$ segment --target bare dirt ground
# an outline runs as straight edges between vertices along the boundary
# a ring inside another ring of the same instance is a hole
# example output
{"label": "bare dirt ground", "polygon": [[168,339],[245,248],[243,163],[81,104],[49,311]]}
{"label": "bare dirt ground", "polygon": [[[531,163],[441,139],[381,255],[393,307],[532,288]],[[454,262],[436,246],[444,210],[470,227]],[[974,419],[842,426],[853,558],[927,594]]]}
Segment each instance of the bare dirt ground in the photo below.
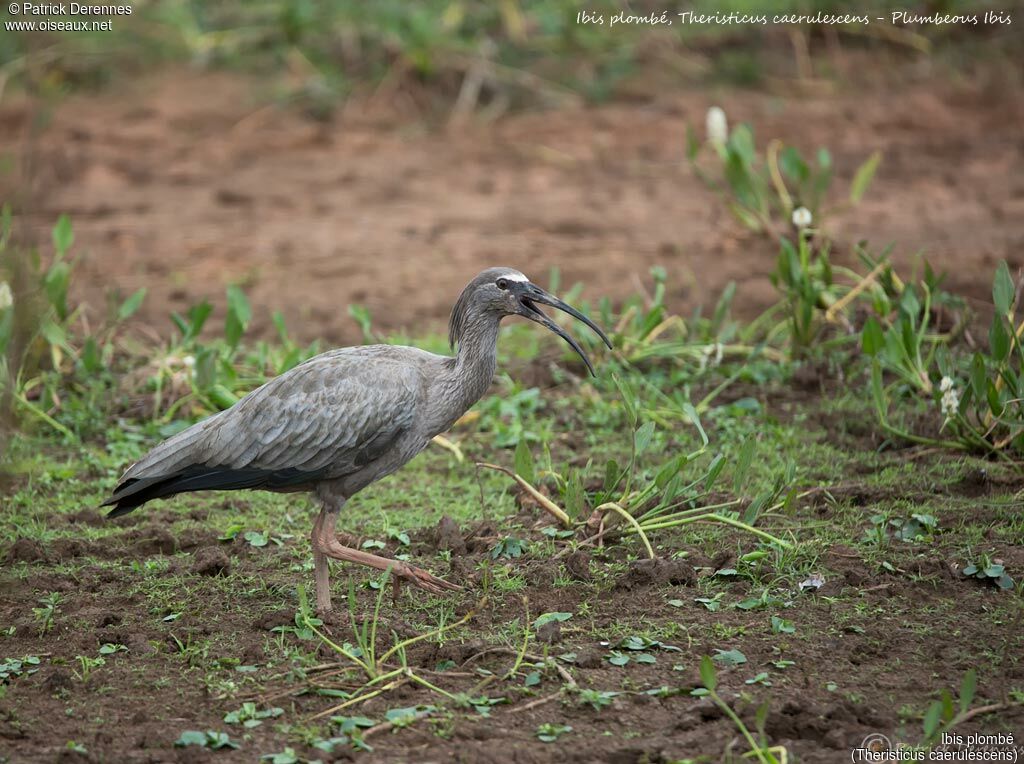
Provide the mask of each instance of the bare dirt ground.
{"label": "bare dirt ground", "polygon": [[[353,108],[329,124],[253,103],[250,84],[229,75],[176,73],[63,103],[35,147],[42,203],[27,212],[41,242],[59,212],[72,215],[77,239],[79,296],[99,306],[106,290],[150,289],[137,323],[166,335],[169,315],[205,297],[221,301],[225,283],[244,283],[253,302],[256,332],[270,333],[269,312],[280,307],[297,337],[342,343],[360,338],[345,306],[363,302],[380,330],[441,328],[460,286],[485,264],[513,264],[542,282],[549,267],[586,284],[585,297],[622,298],[637,291],[654,264],[669,270],[670,308],[680,311],[711,301],[730,279],[739,283],[738,311],[751,316],[775,299],[768,279],[777,251],[765,238],[743,234],[683,162],[684,122],[701,125],[707,105],[719,102],[735,121],[750,121],[761,141],[777,136],[807,151],[828,145],[843,180],[875,149],[885,152],[879,175],[862,206],[834,218],[841,259],[854,239],[899,243],[897,262],[920,252],[950,274],[947,289],[988,301],[993,264],[1024,265],[1024,97],[1000,89],[998,76],[949,85],[920,75],[870,90],[794,97],[730,91],[667,92],[649,101],[520,116],[446,133]],[[821,556],[830,584],[816,596],[790,592],[801,634],[788,640],[767,630],[765,613],[732,609],[713,614],[694,603],[697,581],[735,563],[733,546],[697,550],[668,568],[625,562],[625,546],[612,545],[589,560],[510,562],[526,576],[532,612],[589,610],[589,634],[628,620],[654,630],[680,624],[685,667],[676,671],[672,652],[657,652],[657,665],[614,668],[592,639],[569,626],[546,647],[553,655],[574,653],[573,671],[582,687],[629,687],[601,712],[559,697],[535,706],[518,694],[490,720],[462,715],[445,728],[430,722],[379,735],[359,761],[574,762],[637,763],[719,755],[737,731],[712,703],[687,696],[700,683],[692,658],[740,636],[751,667],[793,659],[784,693],[775,692],[765,731],[803,762],[842,762],[867,734],[919,721],[924,689],[954,685],[979,658],[1004,668],[982,679],[985,697],[1003,697],[1022,686],[1019,620],[1013,627],[1003,593],[957,576],[944,545],[906,545],[898,576],[835,544]],[[284,642],[272,629],[292,622],[279,594],[295,586],[293,549],[221,542],[204,524],[215,502],[188,499],[174,509],[154,508],[118,520],[118,536],[101,543],[63,539],[45,547],[24,538],[5,552],[10,574],[0,579],[0,624],[17,628],[3,648],[11,655],[57,653],[69,659],[17,679],[18,706],[0,712],[0,755],[15,761],[107,762],[244,761],[283,745],[270,722],[253,730],[244,750],[212,752],[170,746],[181,729],[222,729],[223,713],[239,703],[216,698],[202,675],[269,661]],[[446,576],[472,578],[499,533],[495,527],[442,527],[413,537],[413,556],[453,549]],[[999,497],[1022,487],[981,478],[926,489],[949,497],[948,526],[968,512],[991,514],[991,526],[1008,524],[1020,509]],[[514,659],[473,640],[411,650],[409,663],[429,673],[450,660],[447,688],[476,665],[501,674]],[[0,106],[0,153],[17,149],[34,116],[27,103]],[[71,658],[108,642],[130,648],[108,660],[121,669],[82,681]],[[180,620],[170,620],[138,582],[146,574],[170,601],[186,575],[197,594]],[[517,593],[498,593],[479,612],[474,628],[491,635],[523,606]],[[838,502],[868,507],[883,499],[914,501],[929,477],[895,496],[879,497],[857,479],[831,489]],[[43,591],[64,593],[61,624],[44,637],[31,613]],[[433,694],[409,686],[358,711],[378,719],[388,707],[432,702]],[[272,699],[298,720],[333,701],[308,694]],[[553,720],[570,722],[575,733],[554,748],[536,740],[535,728]],[[830,422],[827,411],[812,424],[832,439],[848,437],[860,424]],[[53,518],[54,527],[103,522],[88,509]],[[997,552],[1016,571],[1024,564],[1020,547],[998,541]],[[526,503],[517,519],[539,540],[540,513]],[[732,671],[723,681],[732,693],[763,691]],[[834,521],[837,503],[809,503],[823,525]],[[849,448],[874,454],[882,440],[870,431]],[[1024,729],[1019,706],[999,719],[1000,729]],[[383,619],[406,637],[402,613],[386,604]],[[218,549],[227,569],[199,565],[202,551]],[[454,608],[459,617],[477,604],[472,586]],[[753,593],[748,581],[728,583],[730,600]],[[842,596],[863,604],[833,612],[827,598]],[[167,529],[185,515],[195,526],[175,536]],[[537,697],[557,691],[559,678],[545,676]],[[799,397],[779,403],[789,413],[811,404]],[[360,613],[368,614],[374,594],[360,589]],[[992,717],[978,717],[962,729],[986,729]],[[163,562],[144,575],[128,562]],[[716,638],[689,635],[701,625],[715,628]],[[661,683],[672,687],[664,696],[639,690]],[[67,739],[86,744],[88,755],[64,747]],[[828,683],[836,676],[853,679],[837,692]],[[240,593],[233,582],[251,579],[260,583]],[[686,609],[666,612],[666,602],[678,598]],[[308,687],[289,675],[280,687]],[[753,703],[741,712],[753,724]],[[357,757],[345,748],[333,760]]]}
{"label": "bare dirt ground", "polygon": [[[313,122],[287,111],[253,104],[251,84],[226,75],[178,73],[123,86],[115,93],[75,96],[59,107],[37,147],[36,182],[44,190],[41,206],[29,210],[37,240],[48,241],[48,228],[61,211],[72,215],[82,260],[76,278],[85,298],[100,306],[106,290],[150,289],[139,319],[165,334],[170,310],[182,311],[203,297],[222,302],[225,283],[243,283],[254,301],[255,331],[268,331],[271,310],[281,309],[298,338],[345,342],[359,339],[346,308],[352,302],[366,304],[381,330],[441,327],[460,287],[483,266],[509,264],[542,281],[551,267],[560,267],[565,283],[584,282],[587,298],[621,298],[636,291],[654,264],[668,269],[671,306],[683,310],[707,301],[732,279],[739,284],[739,310],[751,315],[774,299],[765,275],[775,266],[776,246],[759,236],[744,234],[683,161],[685,123],[702,130],[706,107],[720,102],[733,122],[748,121],[762,144],[775,136],[810,153],[823,145],[832,150],[841,189],[872,150],[885,153],[878,176],[863,205],[834,218],[840,259],[859,238],[880,247],[896,241],[898,263],[923,252],[937,268],[950,271],[950,290],[987,300],[989,272],[1000,258],[1018,267],[1024,240],[1024,153],[1019,127],[1024,118],[1021,89],[1004,86],[999,72],[951,85],[910,70],[867,91],[782,96],[740,91],[669,91],[645,102],[515,116],[495,124],[444,132],[352,106],[332,123]],[[26,104],[0,106],[0,151],[16,150],[33,119]]]}

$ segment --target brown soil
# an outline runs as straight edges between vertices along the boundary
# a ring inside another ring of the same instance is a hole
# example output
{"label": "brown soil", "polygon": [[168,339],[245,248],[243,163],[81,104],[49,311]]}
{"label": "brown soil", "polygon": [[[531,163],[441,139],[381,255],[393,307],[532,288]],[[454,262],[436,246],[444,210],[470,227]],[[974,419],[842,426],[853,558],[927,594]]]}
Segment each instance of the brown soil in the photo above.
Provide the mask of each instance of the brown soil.
{"label": "brown soil", "polygon": [[[682,311],[706,302],[732,279],[739,284],[739,312],[750,315],[775,299],[765,275],[774,267],[776,247],[762,237],[743,233],[683,161],[685,123],[701,129],[709,104],[721,103],[733,122],[749,121],[761,143],[776,136],[808,153],[829,146],[842,195],[858,164],[876,149],[885,153],[879,174],[863,205],[833,217],[839,259],[848,258],[851,242],[867,238],[879,248],[897,241],[896,260],[905,264],[919,251],[949,274],[952,291],[989,300],[988,274],[1000,258],[1020,266],[1024,231],[1024,153],[1018,127],[1024,120],[1024,96],[995,73],[969,83],[941,84],[907,67],[883,90],[777,95],[744,92],[668,91],[649,102],[520,115],[489,125],[440,132],[352,106],[332,123],[313,122],[283,110],[253,105],[250,85],[226,75],[180,73],[125,85],[115,94],[74,96],[59,108],[36,148],[35,179],[43,200],[29,212],[35,240],[49,242],[48,228],[62,211],[73,217],[81,262],[77,285],[94,306],[102,305],[105,290],[150,289],[139,319],[166,335],[170,311],[183,311],[203,297],[222,303],[225,283],[244,283],[254,303],[255,332],[271,333],[270,313],[280,308],[297,337],[342,342],[360,339],[346,308],[351,302],[366,304],[380,330],[441,328],[459,288],[483,266],[508,263],[544,283],[550,268],[560,268],[564,284],[583,281],[587,298],[622,298],[640,289],[654,264],[668,269],[671,307]],[[35,113],[27,104],[0,105],[0,153],[20,150]]]}
{"label": "brown soil", "polygon": [[[747,697],[732,703],[751,726],[758,703],[771,700],[765,732],[802,762],[837,762],[869,734],[903,728],[895,709],[922,706],[921,688],[952,684],[977,661],[974,645],[992,645],[1003,671],[983,673],[978,696],[997,699],[1024,682],[1024,666],[1014,658],[1020,648],[1020,632],[1008,642],[993,638],[985,613],[1006,603],[1006,594],[954,573],[939,547],[922,548],[897,575],[867,562],[848,547],[832,546],[819,559],[825,586],[813,593],[800,592],[797,581],[779,580],[774,591],[792,604],[782,613],[799,626],[796,636],[773,634],[764,610],[723,609],[713,614],[695,601],[697,579],[714,574],[719,566],[699,551],[690,562],[659,560],[619,564],[625,549],[615,546],[596,551],[589,566],[596,582],[558,584],[559,574],[579,569],[579,559],[523,559],[508,563],[529,582],[523,593],[492,592],[482,601],[478,578],[457,573],[478,570],[487,548],[453,557],[450,571],[434,560],[433,568],[468,585],[469,591],[456,596],[455,616],[476,612],[466,636],[440,643],[420,643],[409,650],[408,663],[450,692],[471,692],[481,679],[478,668],[502,675],[515,661],[515,648],[492,636],[523,610],[525,593],[531,615],[557,611],[589,614],[541,631],[530,651],[558,656],[581,687],[621,693],[598,711],[559,691],[562,680],[551,671],[531,690],[496,681],[488,691],[507,697],[486,719],[470,713],[369,736],[374,752],[357,755],[360,761],[548,762],[555,756],[573,762],[667,762],[699,754],[718,756],[738,732],[710,701],[688,695],[700,683],[694,656],[740,646],[749,661],[741,667],[719,669],[721,692]],[[23,578],[0,578],[0,622],[17,628],[3,644],[5,655],[45,655],[38,672],[13,679],[0,714],[0,749],[12,762],[85,761],[97,762],[252,761],[254,753],[283,747],[271,721],[249,732],[242,751],[213,753],[169,746],[182,729],[225,729],[238,741],[245,731],[220,719],[249,696],[266,706],[281,706],[292,724],[327,709],[340,701],[302,692],[309,687],[339,687],[325,670],[333,665],[332,652],[320,649],[326,664],[309,672],[309,681],[267,679],[288,670],[272,629],[292,624],[292,609],[279,608],[280,598],[237,591],[232,603],[213,575],[261,576],[268,592],[295,592],[290,549],[217,542],[212,535],[187,541],[195,550],[156,574],[174,585],[185,574],[190,600],[179,619],[168,621],[137,588],[139,573],[120,560],[157,560],[169,550],[140,551],[135,527],[104,543],[106,562],[83,560],[72,576],[34,562]],[[607,659],[624,623],[638,630],[676,626],[678,637],[664,641],[671,649],[651,649],[657,663],[615,667]],[[222,675],[221,659],[262,666],[255,684],[228,701],[204,686],[204,676]],[[380,719],[388,709],[436,702],[432,692],[409,684],[358,707],[357,714]],[[381,624],[405,638],[419,633],[408,624],[418,593],[406,591],[398,608],[385,596]],[[30,609],[47,590],[64,593],[54,632],[41,636]],[[1024,729],[1024,708],[968,722],[957,731]],[[108,665],[82,680],[76,655],[94,655],[103,643],[124,644],[129,650],[106,657]],[[412,548],[420,554],[452,546],[453,524],[445,519]],[[573,726],[557,745],[538,742],[534,730],[548,721]],[[829,599],[859,596],[863,612],[837,619]],[[738,601],[761,588],[739,577],[728,588],[726,601]],[[374,592],[360,588],[357,612],[367,618],[372,611]],[[745,685],[746,679],[768,668],[776,686]],[[952,627],[948,602],[957,601],[956,639],[935,640]],[[90,752],[79,759],[63,746],[67,739],[83,744]],[[330,629],[342,640],[350,633],[344,616]],[[731,566],[730,548],[707,551]],[[700,626],[714,622],[717,635],[709,639]],[[771,567],[759,571],[763,582],[774,579]],[[462,542],[480,529],[458,529]],[[771,668],[779,660],[794,661],[788,669]],[[645,690],[665,686],[664,696]]]}
{"label": "brown soil", "polygon": [[[731,279],[740,283],[739,311],[749,315],[770,303],[774,247],[762,238],[742,234],[681,161],[685,121],[701,125],[708,104],[721,103],[734,120],[751,120],[761,139],[776,135],[807,150],[829,145],[843,179],[875,148],[886,154],[877,181],[861,208],[835,217],[839,238],[899,242],[899,261],[920,250],[950,274],[950,289],[986,301],[992,267],[1000,257],[1019,267],[1024,236],[1024,98],[972,83],[950,86],[893,76],[892,89],[793,97],[731,92],[670,92],[648,102],[515,117],[446,134],[350,111],[327,125],[249,103],[247,84],[230,77],[180,73],[65,102],[38,144],[37,169],[46,202],[30,210],[30,223],[41,242],[57,213],[72,214],[80,256],[78,295],[99,306],[105,290],[151,290],[137,322],[166,335],[168,315],[204,297],[220,300],[225,283],[244,282],[253,300],[257,332],[269,332],[269,311],[280,307],[298,338],[358,339],[345,305],[366,303],[379,329],[441,327],[459,287],[484,265],[510,263],[542,282],[549,267],[560,267],[564,282],[584,281],[588,298],[622,298],[640,288],[653,264],[668,268],[671,306],[680,311],[706,301]],[[551,630],[531,651],[576,655],[572,670],[581,687],[622,692],[600,712],[563,695],[532,706],[559,688],[557,675],[545,676],[536,691],[513,688],[488,719],[466,716],[376,734],[361,761],[574,762],[637,763],[722,755],[737,730],[710,701],[694,698],[697,656],[741,644],[749,663],[719,672],[723,689],[751,725],[759,699],[773,699],[765,732],[803,762],[842,762],[869,732],[921,728],[918,714],[937,686],[952,687],[987,652],[978,697],[1004,698],[1024,685],[1019,626],[994,636],[989,613],[1007,602],[997,589],[954,575],[940,546],[907,550],[913,564],[892,573],[839,546],[823,550],[819,562],[827,584],[816,593],[799,593],[796,580],[777,582],[799,631],[793,636],[774,635],[762,610],[710,612],[696,602],[695,581],[734,560],[735,548],[724,544],[676,561],[628,564],[622,545],[559,561],[529,557],[509,563],[526,577],[530,613],[591,611]],[[262,666],[260,680],[289,671],[272,628],[290,624],[294,611],[294,549],[219,542],[213,533],[170,534],[171,511],[158,508],[124,518],[122,533],[105,541],[15,542],[0,580],[0,625],[16,631],[1,641],[3,656],[45,655],[38,672],[14,679],[0,701],[0,757],[13,762],[241,762],[284,746],[272,720],[252,730],[241,752],[174,749],[170,743],[184,729],[243,731],[220,721],[241,699],[223,700],[205,680],[218,659]],[[478,612],[466,637],[410,650],[410,664],[433,672],[443,660],[456,667],[430,676],[450,691],[469,691],[481,677],[458,677],[481,667],[502,674],[514,661],[495,634],[523,609],[521,594],[495,592],[480,606],[478,567],[497,528],[460,529],[449,520],[416,544],[452,552],[451,568],[431,567],[468,585],[454,613]],[[654,649],[657,663],[612,667],[605,657],[621,623],[676,631],[680,653]],[[188,608],[174,621],[139,590],[143,574],[190,584]],[[26,104],[0,105],[0,153],[18,149],[34,112]],[[433,702],[431,692],[408,686],[357,711],[379,719],[387,708]],[[313,694],[275,698],[295,724],[339,701]],[[42,636],[31,609],[53,590],[65,595],[55,630]],[[104,642],[126,645],[87,681],[75,675],[77,655],[93,655]],[[973,720],[961,729],[1024,730],[1020,708]],[[538,741],[534,731],[548,721],[574,727],[554,745]],[[404,636],[409,615],[385,598],[382,619]],[[774,689],[744,682],[784,658],[795,665],[773,672]],[[856,596],[866,607],[837,619],[830,597]],[[818,519],[827,523],[835,504],[810,498]],[[166,559],[168,568],[144,574],[130,565]],[[261,577],[264,589],[229,589],[241,578]],[[852,481],[844,490],[870,504],[878,499]],[[753,587],[736,579],[727,597],[741,599]],[[984,495],[985,482],[967,481],[964,496]],[[359,611],[369,613],[374,593],[360,589]],[[1020,549],[1008,546],[999,553],[1021,568]],[[90,514],[76,514],[67,522],[91,524]],[[66,748],[69,739],[82,743],[87,755]],[[418,593],[405,591],[402,602],[410,609]],[[641,691],[665,685],[666,697]]]}

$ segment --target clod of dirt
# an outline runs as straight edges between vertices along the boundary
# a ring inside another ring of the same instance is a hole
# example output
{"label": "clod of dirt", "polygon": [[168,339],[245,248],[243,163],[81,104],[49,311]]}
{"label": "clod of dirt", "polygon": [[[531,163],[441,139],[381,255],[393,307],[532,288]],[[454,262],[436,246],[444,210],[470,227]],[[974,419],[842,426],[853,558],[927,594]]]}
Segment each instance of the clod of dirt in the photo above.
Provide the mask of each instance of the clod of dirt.
{"label": "clod of dirt", "polygon": [[696,584],[696,574],[692,566],[684,560],[667,560],[660,558],[635,561],[629,564],[629,569],[618,579],[618,586],[627,589],[632,589],[647,586],[672,585],[683,585],[692,586]]}
{"label": "clod of dirt", "polygon": [[731,550],[723,550],[712,558],[711,567],[716,571],[732,566],[735,561],[735,553]]}
{"label": "clod of dirt", "polygon": [[452,735],[457,739],[480,740],[486,740],[492,738],[495,733],[491,726],[470,721],[460,721],[456,726]]}
{"label": "clod of dirt", "polygon": [[584,647],[577,651],[575,661],[575,665],[581,668],[588,669],[600,668],[604,665],[603,660],[605,653],[596,647]]}
{"label": "clod of dirt", "polygon": [[562,637],[560,624],[556,620],[542,624],[536,631],[536,637],[539,642],[549,644],[555,644],[561,641]]}
{"label": "clod of dirt", "polygon": [[96,624],[98,628],[102,628],[112,626],[116,626],[121,624],[123,619],[121,615],[112,611],[108,611],[100,614],[97,619]]}
{"label": "clod of dirt", "polygon": [[24,562],[31,563],[44,561],[46,556],[41,545],[34,540],[25,538],[18,538],[8,551],[6,558],[7,563]]}
{"label": "clod of dirt", "polygon": [[61,691],[70,689],[73,682],[73,677],[71,671],[63,667],[55,667],[46,678],[44,682],[44,687],[49,694],[53,694]]}
{"label": "clod of dirt", "polygon": [[465,540],[456,522],[450,517],[445,514],[439,521],[436,527],[434,537],[434,545],[437,550],[449,550],[454,555],[460,556],[467,553]]}
{"label": "clod of dirt", "polygon": [[608,753],[605,761],[609,764],[661,764],[668,760],[662,751],[658,750],[649,750],[638,747],[624,747]]}
{"label": "clod of dirt", "polygon": [[593,577],[590,571],[590,564],[591,558],[589,554],[581,550],[573,553],[566,558],[564,562],[564,566],[568,574],[573,580],[582,581],[591,581]]}
{"label": "clod of dirt", "polygon": [[279,610],[266,613],[259,617],[254,623],[254,629],[269,631],[276,627],[290,625],[293,621],[293,616],[288,610]]}
{"label": "clod of dirt", "polygon": [[87,554],[87,546],[82,540],[73,538],[66,538],[62,539],[55,539],[50,545],[50,551],[53,557],[59,560],[67,560],[82,556]]}
{"label": "clod of dirt", "polygon": [[197,575],[216,576],[227,575],[230,569],[231,561],[223,549],[213,546],[199,548],[194,554],[191,569],[192,573]]}
{"label": "clod of dirt", "polygon": [[132,547],[133,552],[141,556],[147,556],[159,554],[168,555],[174,554],[177,547],[175,539],[166,529],[152,526],[139,531],[139,539]]}
{"label": "clod of dirt", "polygon": [[72,524],[81,524],[96,527],[104,524],[104,517],[96,509],[86,508],[66,516],[66,520]]}

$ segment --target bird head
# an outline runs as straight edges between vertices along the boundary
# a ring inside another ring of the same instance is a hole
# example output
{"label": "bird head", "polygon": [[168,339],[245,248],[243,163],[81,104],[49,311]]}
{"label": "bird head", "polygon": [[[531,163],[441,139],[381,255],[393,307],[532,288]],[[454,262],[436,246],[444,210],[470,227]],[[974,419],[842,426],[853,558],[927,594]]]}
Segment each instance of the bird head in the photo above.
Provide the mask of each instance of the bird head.
{"label": "bird head", "polygon": [[591,362],[577,341],[543,312],[537,305],[547,305],[570,315],[588,326],[611,348],[611,342],[602,330],[591,320],[574,308],[532,283],[523,273],[511,268],[499,267],[485,270],[472,280],[463,291],[452,312],[449,329],[449,339],[453,349],[456,342],[461,340],[471,313],[478,315],[487,314],[497,316],[498,320],[509,315],[518,315],[540,324],[565,340],[581,358],[592,375],[595,373]]}

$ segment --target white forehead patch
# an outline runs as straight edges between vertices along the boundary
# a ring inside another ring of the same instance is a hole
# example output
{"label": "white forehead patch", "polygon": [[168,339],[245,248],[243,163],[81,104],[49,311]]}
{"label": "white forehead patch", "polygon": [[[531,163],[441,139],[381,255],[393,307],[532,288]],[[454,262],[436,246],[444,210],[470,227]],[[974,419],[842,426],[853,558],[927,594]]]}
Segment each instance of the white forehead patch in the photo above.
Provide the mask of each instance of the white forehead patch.
{"label": "white forehead patch", "polygon": [[506,280],[518,282],[528,282],[529,280],[525,275],[517,271],[507,271],[509,272],[502,273],[501,277],[506,279]]}

